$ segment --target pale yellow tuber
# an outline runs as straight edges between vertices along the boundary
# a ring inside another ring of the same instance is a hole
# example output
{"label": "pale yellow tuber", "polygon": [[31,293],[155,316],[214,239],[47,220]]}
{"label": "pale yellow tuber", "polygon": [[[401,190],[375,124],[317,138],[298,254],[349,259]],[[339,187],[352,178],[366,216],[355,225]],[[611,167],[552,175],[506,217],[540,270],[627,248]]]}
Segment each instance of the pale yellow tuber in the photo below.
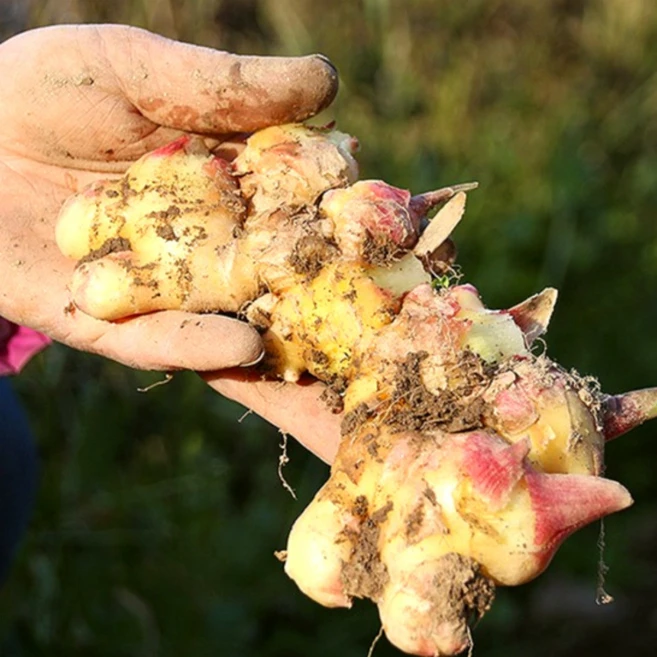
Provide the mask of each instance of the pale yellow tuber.
{"label": "pale yellow tuber", "polygon": [[[531,348],[534,340],[546,330],[557,294],[549,289],[506,311],[487,310],[473,286],[447,284],[456,249],[449,235],[462,216],[469,184],[414,196],[380,181],[356,181],[355,139],[336,131],[294,125],[269,128],[251,136],[233,164],[210,155],[200,141],[184,138],[139,160],[122,179],[99,183],[71,198],[62,211],[56,235],[62,252],[79,261],[71,288],[73,301],[83,311],[106,321],[168,308],[233,313],[261,329],[266,349],[263,374],[295,382],[306,371],[328,384],[336,410],[343,412],[341,446],[328,481],[291,529],[284,569],[306,595],[329,607],[349,607],[354,596],[370,598],[377,604],[388,639],[406,652],[425,656],[452,655],[469,647],[471,622],[489,609],[496,585],[520,585],[545,570],[561,541],[582,525],[631,505],[631,496],[621,485],[601,477],[604,442],[655,415],[657,394],[649,390],[616,397],[602,396],[593,381],[568,372]],[[433,220],[427,213],[440,206]]]}

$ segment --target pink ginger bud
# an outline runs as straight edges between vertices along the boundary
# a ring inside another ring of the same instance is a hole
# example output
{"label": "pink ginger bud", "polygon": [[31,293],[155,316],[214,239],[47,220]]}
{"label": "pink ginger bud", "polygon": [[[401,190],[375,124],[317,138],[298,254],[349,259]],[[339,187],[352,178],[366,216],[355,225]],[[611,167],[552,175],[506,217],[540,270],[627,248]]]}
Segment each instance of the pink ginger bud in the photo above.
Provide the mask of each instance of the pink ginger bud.
{"label": "pink ginger bud", "polygon": [[551,317],[555,306],[558,294],[557,290],[553,288],[547,288],[541,292],[530,297],[524,301],[507,310],[524,334],[528,346],[530,346],[538,337],[546,332]]}
{"label": "pink ginger bud", "polygon": [[534,544],[544,560],[543,567],[547,566],[552,557],[563,540],[580,528],[605,516],[629,507],[633,501],[628,491],[617,482],[599,477],[583,475],[564,475],[539,473],[528,468],[525,479],[535,517]]}
{"label": "pink ginger bud", "polygon": [[149,157],[166,157],[185,149],[190,142],[191,138],[189,135],[183,135],[177,139],[153,151],[149,155]]}
{"label": "pink ginger bud", "polygon": [[471,480],[474,493],[485,499],[493,510],[503,508],[508,502],[510,496],[521,478],[525,473],[525,458],[529,451],[529,442],[525,440],[510,445],[497,441],[491,441],[485,433],[475,431],[464,444],[462,466],[466,475]]}
{"label": "pink ginger bud", "polygon": [[631,430],[646,421],[657,417],[657,388],[651,388],[608,397],[603,400],[603,432],[606,440],[611,440]]}
{"label": "pink ginger bud", "polygon": [[422,219],[433,209],[439,205],[449,200],[458,193],[470,191],[475,189],[479,186],[477,182],[455,185],[423,193],[412,197],[409,204],[409,209],[415,220],[419,222]]}
{"label": "pink ginger bud", "polygon": [[[460,464],[461,482],[453,492],[454,506],[459,515],[446,515],[445,522],[450,529],[449,538],[455,551],[471,555],[498,584],[517,585],[536,577],[546,568],[563,540],[582,526],[632,505],[630,493],[617,482],[590,475],[548,474],[536,470],[528,460],[528,440],[509,445],[491,432],[476,431],[465,434],[453,434],[444,463],[455,458]],[[436,499],[446,499],[437,488]]]}
{"label": "pink ginger bud", "polygon": [[408,208],[411,197],[409,192],[392,186],[381,181],[359,181],[347,188],[331,190],[324,195],[319,210],[330,225],[326,230],[332,234],[345,257],[361,260],[366,257],[367,243],[372,240],[389,244],[400,249],[407,249],[413,246],[417,240],[418,226],[413,220]]}

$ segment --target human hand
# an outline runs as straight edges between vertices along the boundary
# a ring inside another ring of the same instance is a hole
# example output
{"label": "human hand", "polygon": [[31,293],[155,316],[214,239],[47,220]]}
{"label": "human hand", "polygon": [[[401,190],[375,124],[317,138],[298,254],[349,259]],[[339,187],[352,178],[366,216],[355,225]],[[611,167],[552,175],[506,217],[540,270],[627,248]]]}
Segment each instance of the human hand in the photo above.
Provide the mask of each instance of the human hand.
{"label": "human hand", "polygon": [[322,397],[325,388],[323,384],[309,377],[297,383],[264,380],[257,372],[235,368],[230,370],[202,373],[203,377],[212,388],[224,396],[239,402],[277,427],[284,434],[289,434],[319,458],[330,464],[335,459],[341,435],[340,424],[341,416],[331,412]]}
{"label": "human hand", "polygon": [[60,254],[54,242],[54,225],[61,203],[73,192],[98,179],[121,174],[133,160],[186,132],[204,135],[216,144],[238,134],[280,123],[304,120],[324,108],[334,97],[338,83],[334,69],[320,57],[288,58],[241,57],[172,41],[135,28],[107,25],[103,26],[61,26],[26,32],[0,45],[0,69],[3,73],[3,97],[0,108],[0,314],[12,321],[42,331],[54,339],[81,350],[97,353],[137,368],[215,370],[251,363],[259,358],[262,348],[258,334],[246,325],[226,317],[167,311],[111,323],[95,320],[70,306],[67,288],[74,264]]}

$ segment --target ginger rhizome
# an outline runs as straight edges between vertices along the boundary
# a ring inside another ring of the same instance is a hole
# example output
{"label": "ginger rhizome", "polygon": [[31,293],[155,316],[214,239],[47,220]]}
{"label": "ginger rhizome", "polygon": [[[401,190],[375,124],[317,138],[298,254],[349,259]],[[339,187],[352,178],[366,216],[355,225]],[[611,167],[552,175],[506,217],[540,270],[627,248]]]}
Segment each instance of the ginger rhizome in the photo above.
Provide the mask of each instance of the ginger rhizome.
{"label": "ginger rhizome", "polygon": [[546,330],[557,294],[550,288],[505,311],[487,310],[474,286],[446,282],[456,252],[450,233],[462,216],[470,183],[417,195],[376,180],[357,181],[356,139],[334,130],[292,125],[269,128],[252,135],[236,160],[230,163],[208,153],[201,140],[185,137],[138,160],[121,179],[99,182],[72,197],[61,211],[56,238],[63,253],[79,261],[71,285],[72,301],[84,312],[106,321],[164,309],[234,313],[262,331],[266,352],[262,374],[294,382],[306,371],[326,383],[335,409],[343,413],[341,445],[329,479],[292,528],[285,554],[285,571],[309,597],[328,607],[349,607],[354,597],[369,598],[378,605],[384,629],[391,642],[407,653],[429,656],[456,654],[470,645],[470,624],[491,606],[496,585],[519,585],[544,571],[563,539],[582,526],[632,504],[626,488],[602,477],[604,443],[657,414],[657,394],[652,389],[613,397],[602,394],[593,380],[568,372],[531,347]]}

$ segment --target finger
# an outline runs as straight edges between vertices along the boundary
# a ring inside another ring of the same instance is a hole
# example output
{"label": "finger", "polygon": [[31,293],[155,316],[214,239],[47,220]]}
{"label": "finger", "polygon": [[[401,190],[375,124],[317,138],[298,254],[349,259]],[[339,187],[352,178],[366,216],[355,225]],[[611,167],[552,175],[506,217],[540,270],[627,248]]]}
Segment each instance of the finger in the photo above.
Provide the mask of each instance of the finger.
{"label": "finger", "polygon": [[246,324],[230,318],[216,315],[201,315],[179,311],[168,311],[133,318],[117,323],[94,319],[73,306],[67,286],[73,274],[74,264],[59,254],[55,245],[40,241],[29,235],[10,235],[0,236],[0,252],[7,255],[0,259],[0,277],[6,284],[0,298],[0,314],[13,322],[34,328],[71,347],[101,355],[135,368],[167,371],[181,369],[208,371],[250,364],[258,360],[262,352],[260,335]]}
{"label": "finger", "polygon": [[92,318],[77,309],[70,309],[68,321],[58,321],[53,329],[47,332],[55,339],[74,348],[104,356],[136,369],[166,371],[185,370],[212,371],[255,364],[262,358],[263,348],[259,334],[248,325],[232,318],[218,315],[204,315],[172,310],[143,315],[116,322],[106,322]]}
{"label": "finger", "polygon": [[253,365],[261,359],[263,351],[259,334],[248,325],[232,318],[216,315],[202,315],[180,311],[165,311],[137,317],[117,323],[103,323],[103,334],[92,344],[92,350],[103,355],[108,355],[130,366],[142,369],[169,371],[184,369],[204,371]]}
{"label": "finger", "polygon": [[313,116],[326,107],[336,95],[338,83],[337,72],[327,59],[321,56],[285,57],[241,56],[173,41],[142,30],[117,26],[110,26],[101,33],[108,59],[126,96],[144,116],[157,124],[191,132],[211,134],[249,132],[271,125],[301,121]]}
{"label": "finger", "polygon": [[259,373],[245,370],[232,370],[202,374],[205,381],[217,392],[247,407],[277,427],[283,432],[292,436],[314,454],[327,463],[333,463],[340,440],[340,416],[330,412],[326,403],[321,397],[326,387],[317,381],[293,384],[263,380]]}
{"label": "finger", "polygon": [[81,25],[49,27],[25,33],[6,42],[0,48],[0,65],[14,73],[4,79],[3,94],[20,102],[3,104],[0,111],[0,143],[24,156],[26,146],[37,149],[47,161],[82,168],[95,162],[98,169],[117,170],[105,164],[127,162],[173,139],[182,131],[213,135],[249,132],[270,125],[304,120],[320,111],[331,102],[337,92],[337,74],[331,64],[321,56],[290,58],[240,56],[170,40],[136,28],[114,25],[92,26]]}

